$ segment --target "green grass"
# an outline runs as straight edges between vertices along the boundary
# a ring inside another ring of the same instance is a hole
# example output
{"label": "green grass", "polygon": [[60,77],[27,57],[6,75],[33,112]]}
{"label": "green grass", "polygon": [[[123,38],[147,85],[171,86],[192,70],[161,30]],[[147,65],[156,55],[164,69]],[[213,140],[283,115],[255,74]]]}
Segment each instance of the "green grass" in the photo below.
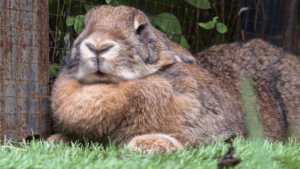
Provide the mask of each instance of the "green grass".
{"label": "green grass", "polygon": [[[44,141],[33,141],[30,143],[20,143],[17,147],[17,143],[7,142],[1,144],[0,153],[0,168],[4,169],[9,168],[53,168],[57,169],[76,168],[99,168],[103,169],[108,168],[131,168],[129,169],[151,168],[155,169],[160,168],[168,168],[172,169],[181,168],[201,168],[205,169],[210,168],[217,168],[217,163],[222,156],[227,152],[229,146],[222,141],[215,142],[208,145],[201,145],[195,148],[191,147],[187,147],[183,150],[172,153],[160,154],[144,154],[132,152],[127,148],[117,148],[114,145],[104,148],[99,144],[93,143],[89,146],[82,146],[74,142],[69,146],[65,146],[61,144],[57,145],[52,145],[48,148]],[[300,144],[296,140],[290,139],[286,143],[280,142],[271,143],[267,141],[253,140],[244,140],[239,138],[234,141],[233,146],[235,149],[234,157],[244,160],[234,168],[259,168],[263,169],[274,168],[300,168]]]}

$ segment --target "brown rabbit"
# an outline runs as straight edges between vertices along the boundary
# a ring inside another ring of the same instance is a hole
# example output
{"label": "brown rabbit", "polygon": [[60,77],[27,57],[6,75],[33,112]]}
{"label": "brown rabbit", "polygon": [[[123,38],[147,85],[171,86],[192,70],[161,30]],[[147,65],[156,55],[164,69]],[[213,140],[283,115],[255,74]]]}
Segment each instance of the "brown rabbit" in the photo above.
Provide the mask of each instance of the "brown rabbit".
{"label": "brown rabbit", "polygon": [[[240,97],[238,79],[243,69],[227,68],[221,64],[220,69],[199,65],[188,51],[168,39],[165,35],[153,28],[145,15],[137,9],[123,6],[116,7],[102,6],[90,10],[85,16],[85,28],[81,34],[76,40],[63,68],[54,86],[51,100],[58,134],[51,136],[47,141],[58,140],[68,141],[73,140],[81,140],[85,137],[106,145],[108,136],[118,144],[126,144],[138,150],[165,152],[183,148],[184,143],[195,144],[209,141],[214,137],[224,137],[230,132],[240,133],[243,137],[247,135],[242,105]],[[284,128],[277,129],[265,128],[266,136],[275,139],[283,139],[282,135],[276,136],[284,132]],[[279,55],[274,58],[282,57],[291,62],[300,62],[292,55]],[[293,77],[296,81],[289,86],[299,92],[299,77]],[[272,94],[266,88],[266,92],[258,90],[259,94],[268,96]],[[198,56],[204,63],[211,63],[204,60],[200,52]],[[274,53],[283,51],[273,47]],[[300,69],[294,65],[290,65],[295,68],[294,73]],[[262,116],[264,111],[260,108],[259,112]],[[276,116],[280,120],[284,118],[283,116]],[[273,100],[266,100],[273,104]],[[268,117],[262,119],[268,121]],[[279,109],[281,104],[276,105]],[[282,123],[275,123],[276,126]],[[270,115],[271,119],[276,119]],[[272,66],[268,65],[272,70]]]}
{"label": "brown rabbit", "polygon": [[[300,59],[293,55],[260,39],[255,39],[245,43],[237,43],[225,44],[214,46],[197,54],[196,58],[200,60],[204,68],[218,77],[222,77],[222,74],[227,73],[234,75],[238,77],[244,75],[250,76],[254,83],[256,89],[257,107],[264,130],[264,134],[268,137],[274,139],[282,139],[285,137],[293,135],[300,139],[300,67]],[[234,82],[223,80],[229,86]]]}

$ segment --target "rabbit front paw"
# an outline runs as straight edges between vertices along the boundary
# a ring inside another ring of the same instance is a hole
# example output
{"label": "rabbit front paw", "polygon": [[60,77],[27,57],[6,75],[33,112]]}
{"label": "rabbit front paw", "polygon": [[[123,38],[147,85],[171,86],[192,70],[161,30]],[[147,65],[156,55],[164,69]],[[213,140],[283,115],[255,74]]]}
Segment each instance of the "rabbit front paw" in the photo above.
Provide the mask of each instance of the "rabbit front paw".
{"label": "rabbit front paw", "polygon": [[56,134],[52,135],[48,138],[47,139],[48,144],[49,142],[58,143],[62,141],[63,143],[67,143],[71,141],[71,139],[67,136],[63,134]]}
{"label": "rabbit front paw", "polygon": [[146,135],[137,136],[132,139],[128,144],[128,146],[132,148],[135,151],[139,151],[148,153],[155,152],[160,153],[162,154],[166,152],[170,152],[183,149],[183,145],[174,138],[168,135],[164,134],[144,134]]}

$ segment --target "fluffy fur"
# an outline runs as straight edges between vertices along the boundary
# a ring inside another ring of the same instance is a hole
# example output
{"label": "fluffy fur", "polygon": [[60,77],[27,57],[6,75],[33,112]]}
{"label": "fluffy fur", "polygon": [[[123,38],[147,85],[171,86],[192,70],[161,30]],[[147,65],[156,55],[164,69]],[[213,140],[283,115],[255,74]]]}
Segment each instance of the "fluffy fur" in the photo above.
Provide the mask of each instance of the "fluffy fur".
{"label": "fluffy fur", "polygon": [[100,142],[108,136],[109,136],[119,144],[126,143],[136,136],[146,134],[151,134],[160,133],[167,134],[176,139],[183,145],[187,142],[191,144],[210,141],[213,135],[218,136],[225,136],[231,131],[242,134],[246,133],[241,106],[238,93],[235,95],[231,94],[224,84],[201,67],[178,62],[164,70],[138,80],[126,81],[115,84],[104,84],[82,85],[76,80],[61,76],[56,81],[52,93],[52,106],[58,131],[68,135],[73,139],[81,139],[84,137]]}
{"label": "fluffy fur", "polygon": [[[222,80],[223,74],[229,74],[237,77],[242,76],[248,76],[252,78],[256,89],[257,108],[262,122],[263,123],[264,133],[267,137],[274,139],[282,139],[293,135],[300,139],[300,105],[300,58],[286,52],[282,49],[274,46],[260,39],[255,39],[247,43],[233,43],[214,46],[197,54],[196,58],[200,60],[204,68],[209,71],[220,79],[221,77]],[[233,83],[224,79],[228,87]]]}
{"label": "fluffy fur", "polygon": [[[85,137],[106,145],[108,136],[118,144],[127,144],[137,150],[164,152],[182,149],[185,143],[194,144],[211,141],[213,137],[224,137],[231,131],[247,137],[247,133],[240,94],[239,77],[244,74],[252,77],[257,90],[258,106],[258,111],[263,123],[263,127],[266,137],[273,139],[284,139],[287,128],[294,131],[298,129],[299,115],[299,109],[296,105],[300,100],[299,91],[299,59],[261,40],[254,40],[247,43],[238,43],[216,46],[199,53],[196,57],[203,63],[199,65],[196,59],[186,50],[170,40],[163,34],[153,28],[144,14],[136,9],[122,6],[120,7],[102,6],[91,10],[86,14],[85,19],[86,28],[76,41],[64,67],[54,85],[51,98],[55,121],[55,129],[59,134],[51,136],[48,141],[61,138],[65,140],[81,140]],[[85,58],[89,52],[83,52],[79,49],[87,39],[100,39],[99,41],[86,48],[95,57],[97,62],[87,62]],[[119,45],[118,55],[107,56],[116,45]],[[111,70],[103,68],[102,62],[111,66]],[[100,72],[98,78],[90,78],[96,71]],[[113,47],[106,44],[109,41],[115,41]],[[109,29],[103,31],[103,25],[109,25]],[[128,74],[138,75],[133,78],[128,78]],[[139,25],[143,26],[141,34]],[[80,71],[85,73],[78,77]]]}
{"label": "fluffy fur", "polygon": [[196,63],[194,58],[185,48],[178,45],[168,39],[165,35],[154,28],[151,24],[146,16],[140,11],[134,8],[122,6],[117,7],[107,6],[100,7],[91,9],[85,16],[85,28],[75,41],[72,48],[66,58],[66,64],[61,73],[66,76],[77,80],[84,84],[103,83],[116,83],[120,81],[132,80],[141,78],[151,74],[177,61],[183,61],[189,63]]}
{"label": "fluffy fur", "polygon": [[[128,146],[137,151],[141,151],[139,150],[145,151],[148,153],[155,151],[155,152],[164,153],[168,151],[172,152],[183,148],[183,145],[180,143],[174,138],[168,135],[164,134],[145,134],[147,135],[138,136],[134,137],[128,144]],[[149,149],[149,147],[152,147],[152,149]]]}

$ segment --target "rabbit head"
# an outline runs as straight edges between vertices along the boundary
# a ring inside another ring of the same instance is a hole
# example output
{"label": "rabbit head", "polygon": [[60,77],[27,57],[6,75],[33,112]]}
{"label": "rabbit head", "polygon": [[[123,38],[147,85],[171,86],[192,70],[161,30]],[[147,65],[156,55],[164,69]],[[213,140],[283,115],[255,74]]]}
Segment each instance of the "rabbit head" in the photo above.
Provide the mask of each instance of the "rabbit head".
{"label": "rabbit head", "polygon": [[168,39],[165,35],[154,28],[145,14],[137,9],[123,6],[115,7],[104,5],[90,10],[84,17],[84,23],[85,27],[80,35],[75,41],[65,60],[65,65],[61,73],[82,83],[116,83],[116,82],[136,79],[144,77],[178,61],[192,63],[196,63],[194,57],[184,48]]}

